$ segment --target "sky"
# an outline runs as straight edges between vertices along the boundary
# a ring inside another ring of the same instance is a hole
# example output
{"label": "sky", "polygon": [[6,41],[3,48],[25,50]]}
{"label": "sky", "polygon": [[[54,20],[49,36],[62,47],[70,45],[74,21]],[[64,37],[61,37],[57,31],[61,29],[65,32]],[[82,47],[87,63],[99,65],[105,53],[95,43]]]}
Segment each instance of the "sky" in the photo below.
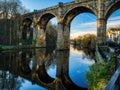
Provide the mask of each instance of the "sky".
{"label": "sky", "polygon": [[64,2],[65,3],[70,2],[75,0],[21,0],[21,1],[23,5],[24,6],[32,11],[35,9],[39,10],[42,9],[53,6],[58,5],[59,2]]}
{"label": "sky", "polygon": [[[97,19],[95,15],[88,13],[83,13],[78,15],[73,19],[72,23],[71,21],[70,37],[73,38],[74,38],[80,35],[83,35],[88,33],[95,34],[97,33]],[[21,0],[23,6],[24,6],[31,11],[43,9],[57,5],[58,5],[59,2],[61,2],[65,3],[75,1],[73,0]],[[115,11],[109,18],[107,22],[107,28],[116,26],[120,25],[120,9],[119,9]],[[57,24],[56,22],[57,22],[55,18],[51,19],[50,21]]]}

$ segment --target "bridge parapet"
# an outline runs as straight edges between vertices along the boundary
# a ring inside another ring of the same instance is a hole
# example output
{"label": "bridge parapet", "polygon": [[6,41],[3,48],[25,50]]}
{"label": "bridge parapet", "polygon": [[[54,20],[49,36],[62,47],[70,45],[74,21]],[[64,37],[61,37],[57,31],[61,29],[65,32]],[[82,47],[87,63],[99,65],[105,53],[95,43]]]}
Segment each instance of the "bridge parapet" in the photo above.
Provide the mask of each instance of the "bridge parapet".
{"label": "bridge parapet", "polygon": [[[50,7],[45,8],[40,10],[34,10],[34,11],[23,15],[23,17],[26,17],[31,15],[38,14],[45,12],[59,10],[57,9],[61,6],[64,6],[62,7],[67,9],[71,6],[75,6],[77,4],[75,2],[81,3],[82,6],[83,3],[87,5],[87,4],[90,5],[91,3],[91,6],[95,7],[92,9],[96,9],[97,5],[96,1],[97,2],[97,0],[95,1],[87,0],[75,0],[77,1],[67,2],[68,3],[59,2],[58,5],[57,5]],[[89,1],[89,2],[88,3],[88,1]],[[87,3],[86,4],[86,2],[87,2]],[[63,10],[64,10],[64,9],[63,8]]]}
{"label": "bridge parapet", "polygon": [[108,84],[105,88],[105,90],[120,90],[120,67],[118,67],[118,68],[112,77]]}
{"label": "bridge parapet", "polygon": [[80,2],[87,1],[91,1],[89,0],[75,0],[75,2]]}

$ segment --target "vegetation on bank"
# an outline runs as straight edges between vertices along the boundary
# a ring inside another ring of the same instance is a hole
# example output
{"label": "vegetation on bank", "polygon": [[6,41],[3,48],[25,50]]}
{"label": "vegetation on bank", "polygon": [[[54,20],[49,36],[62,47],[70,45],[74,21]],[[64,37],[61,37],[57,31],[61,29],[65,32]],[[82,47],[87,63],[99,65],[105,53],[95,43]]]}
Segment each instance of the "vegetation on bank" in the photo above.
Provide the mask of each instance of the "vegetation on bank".
{"label": "vegetation on bank", "polygon": [[52,22],[48,22],[46,30],[46,43],[47,47],[50,46],[55,47],[56,46],[57,36],[57,25],[52,24]]}
{"label": "vegetation on bank", "polygon": [[16,46],[0,46],[1,49],[12,49]]}
{"label": "vegetation on bank", "polygon": [[20,0],[0,0],[0,19],[12,19],[16,20],[17,19],[22,19],[20,18],[21,16],[22,15],[29,12],[29,10],[25,8],[22,4]]}
{"label": "vegetation on bank", "polygon": [[86,47],[91,49],[95,49],[96,41],[96,36],[93,34],[86,34],[82,36],[79,36],[73,40],[75,42],[73,44],[80,47],[81,48],[86,48]]}
{"label": "vegetation on bank", "polygon": [[[104,63],[96,63],[91,66],[90,67],[90,72],[87,72],[86,77],[87,75],[88,83],[88,90],[104,90],[105,87],[114,73],[115,71],[115,63],[116,65],[115,60],[115,53],[111,53],[111,59],[108,61]],[[91,50],[95,50],[96,42],[96,36],[92,34],[85,34],[87,35],[77,37],[77,38],[73,40],[74,43],[73,44],[78,47],[83,48],[87,48]]]}
{"label": "vegetation on bank", "polygon": [[113,53],[111,53],[111,58],[108,62],[104,63],[96,63],[91,66],[90,67],[91,72],[87,72],[87,73],[86,76],[87,74],[88,84],[88,90],[104,90],[105,87],[114,73],[115,71],[115,54]]}

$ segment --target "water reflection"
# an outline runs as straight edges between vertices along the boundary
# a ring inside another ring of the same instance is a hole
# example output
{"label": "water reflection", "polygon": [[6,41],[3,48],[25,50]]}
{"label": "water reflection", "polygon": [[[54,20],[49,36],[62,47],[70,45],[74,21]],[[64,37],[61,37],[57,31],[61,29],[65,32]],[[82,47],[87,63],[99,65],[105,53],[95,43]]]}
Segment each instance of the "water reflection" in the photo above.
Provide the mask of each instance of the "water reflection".
{"label": "water reflection", "polygon": [[88,69],[90,68],[88,67],[93,64],[94,62],[95,64],[94,57],[94,53],[87,52],[89,51],[87,50],[84,49],[84,50],[73,48],[71,47],[70,51],[69,66],[69,74],[73,82],[77,85],[81,87],[88,87],[86,77],[86,72],[91,70]]}
{"label": "water reflection", "polygon": [[47,49],[43,48],[39,49],[34,49],[15,51],[5,51],[0,53],[0,89],[5,89],[10,90],[8,89],[19,90],[47,90],[82,90],[80,89],[85,90],[87,89],[87,80],[86,82],[85,72],[90,70],[89,69],[88,66],[95,62],[93,62],[93,58],[90,57],[90,55],[86,56],[86,54],[83,50],[77,51],[79,50],[74,50],[71,46],[71,50],[69,51],[56,51],[53,49]]}

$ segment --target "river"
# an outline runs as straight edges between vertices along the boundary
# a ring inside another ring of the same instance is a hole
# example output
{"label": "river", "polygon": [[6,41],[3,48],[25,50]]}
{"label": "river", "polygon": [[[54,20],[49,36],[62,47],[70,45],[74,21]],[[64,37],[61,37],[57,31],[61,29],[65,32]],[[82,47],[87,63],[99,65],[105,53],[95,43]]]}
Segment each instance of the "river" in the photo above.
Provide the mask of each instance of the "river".
{"label": "river", "polygon": [[0,52],[0,90],[87,90],[88,86],[86,76],[86,72],[90,72],[89,66],[91,66],[94,62],[95,64],[94,55],[92,52],[88,52],[87,50],[80,50],[76,49],[71,46],[70,49],[71,50],[61,51],[57,51],[51,48],[51,49],[42,48],[32,49],[14,50],[4,51]]}

